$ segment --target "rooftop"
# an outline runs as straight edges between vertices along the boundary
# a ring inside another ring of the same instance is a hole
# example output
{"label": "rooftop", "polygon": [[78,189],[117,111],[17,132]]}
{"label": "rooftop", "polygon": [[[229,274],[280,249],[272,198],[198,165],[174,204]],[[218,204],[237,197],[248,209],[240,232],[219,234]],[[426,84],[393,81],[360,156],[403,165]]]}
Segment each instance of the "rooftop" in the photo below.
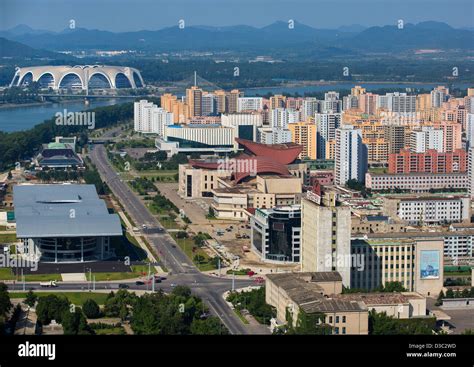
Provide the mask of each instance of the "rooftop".
{"label": "rooftop", "polygon": [[17,238],[75,237],[90,236],[119,236],[123,234],[119,217],[115,214],[110,214],[103,200],[99,199],[94,185],[58,184],[56,185],[17,185],[13,187],[14,209],[17,226]]}

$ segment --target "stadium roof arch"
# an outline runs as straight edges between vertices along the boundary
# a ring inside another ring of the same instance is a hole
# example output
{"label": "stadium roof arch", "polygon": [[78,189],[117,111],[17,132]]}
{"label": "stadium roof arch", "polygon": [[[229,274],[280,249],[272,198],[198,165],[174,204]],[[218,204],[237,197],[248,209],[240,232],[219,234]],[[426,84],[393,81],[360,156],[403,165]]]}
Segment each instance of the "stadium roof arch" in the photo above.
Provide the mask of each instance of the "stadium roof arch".
{"label": "stadium roof arch", "polygon": [[[56,90],[64,88],[78,89],[87,90],[92,88],[111,89],[129,88],[134,89],[143,87],[145,84],[139,70],[130,67],[118,66],[95,65],[55,66],[48,65],[44,66],[34,66],[17,68],[9,87],[17,86],[18,87],[26,86],[33,82],[38,82],[45,75],[50,75],[51,77],[45,81],[43,87],[47,87]],[[94,82],[90,86],[91,78]],[[101,74],[104,78],[97,76]]]}

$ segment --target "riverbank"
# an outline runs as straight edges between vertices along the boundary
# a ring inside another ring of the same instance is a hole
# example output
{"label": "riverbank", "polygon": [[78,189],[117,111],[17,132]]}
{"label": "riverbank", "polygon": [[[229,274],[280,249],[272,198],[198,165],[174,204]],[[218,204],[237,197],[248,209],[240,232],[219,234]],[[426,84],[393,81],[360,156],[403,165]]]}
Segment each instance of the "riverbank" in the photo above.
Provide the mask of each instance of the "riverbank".
{"label": "riverbank", "polygon": [[0,109],[10,109],[26,107],[34,107],[38,106],[54,104],[50,101],[45,101],[43,102],[34,102],[24,103],[14,104],[10,103],[4,104],[0,104]]}

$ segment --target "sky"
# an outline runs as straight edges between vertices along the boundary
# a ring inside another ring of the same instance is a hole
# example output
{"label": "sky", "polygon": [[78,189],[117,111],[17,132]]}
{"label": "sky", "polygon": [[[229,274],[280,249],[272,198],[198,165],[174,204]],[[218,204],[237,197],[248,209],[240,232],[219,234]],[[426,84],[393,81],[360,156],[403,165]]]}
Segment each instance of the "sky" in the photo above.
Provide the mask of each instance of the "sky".
{"label": "sky", "polygon": [[223,26],[244,24],[259,27],[267,25],[279,20],[289,21],[289,19],[318,28],[336,28],[343,25],[360,24],[366,26],[396,24],[398,19],[403,19],[405,23],[416,23],[429,20],[446,22],[454,27],[474,27],[474,0],[468,0],[165,0],[0,0],[0,29],[5,30],[20,24],[24,24],[36,29],[59,31],[67,28],[71,19],[75,21],[76,27],[120,32],[142,30],[155,30],[176,25],[180,19],[185,20],[187,26],[194,25]]}

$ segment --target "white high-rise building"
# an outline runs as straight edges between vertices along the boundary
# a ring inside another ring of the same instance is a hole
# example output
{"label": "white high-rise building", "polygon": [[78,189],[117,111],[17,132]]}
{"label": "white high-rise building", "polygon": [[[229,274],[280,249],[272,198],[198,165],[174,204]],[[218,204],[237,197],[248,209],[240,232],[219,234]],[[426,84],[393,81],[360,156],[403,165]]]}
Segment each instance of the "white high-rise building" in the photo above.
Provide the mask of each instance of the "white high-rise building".
{"label": "white high-rise building", "polygon": [[442,129],[436,129],[431,126],[425,126],[420,130],[410,132],[410,151],[417,153],[423,153],[430,149],[434,149],[440,152],[444,152],[444,134]]}
{"label": "white high-rise building", "polygon": [[468,192],[470,195],[471,199],[474,199],[474,148],[470,148],[468,151]]}
{"label": "white high-rise building", "polygon": [[295,123],[301,121],[299,111],[293,109],[277,108],[271,111],[270,126],[275,128],[288,129],[288,124]]}
{"label": "white high-rise building", "polygon": [[344,125],[336,130],[335,157],[335,183],[342,186],[345,185],[348,180],[354,179],[360,182],[365,182],[365,174],[367,173],[368,163],[368,153],[367,146],[362,141],[362,131],[358,129],[354,129],[352,125]]}
{"label": "white high-rise building", "polygon": [[439,86],[432,91],[431,92],[431,105],[433,108],[437,108],[441,107],[443,102],[447,101],[449,97],[449,89],[443,86]]}
{"label": "white high-rise building", "polygon": [[396,93],[386,93],[387,101],[387,107],[390,112],[405,113],[412,113],[416,112],[416,95],[408,95],[405,93],[394,92]]}
{"label": "white high-rise building", "polygon": [[292,137],[290,129],[276,128],[258,128],[258,135],[257,139],[259,143],[266,144],[280,144],[287,143],[292,141]]}
{"label": "white high-rise building", "polygon": [[467,114],[466,123],[466,140],[467,148],[469,148],[474,147],[474,113],[469,113]]}
{"label": "white high-rise building", "polygon": [[161,108],[146,100],[142,100],[134,103],[134,130],[138,132],[145,133],[150,133],[157,134],[163,137],[164,131],[164,126],[171,125],[173,124],[173,113],[168,112]]}
{"label": "white high-rise building", "polygon": [[308,98],[303,99],[301,110],[302,120],[305,121],[310,117],[314,117],[315,114],[319,112],[319,102],[316,98],[312,97]]}
{"label": "white high-rise building", "polygon": [[338,113],[342,111],[342,102],[339,98],[339,93],[335,92],[329,92],[325,93],[325,98],[324,100],[319,102],[320,108],[319,108],[321,113],[327,113],[334,112]]}
{"label": "white high-rise building", "polygon": [[317,159],[326,159],[326,144],[330,141],[335,139],[335,132],[337,128],[341,125],[341,113],[327,112],[329,113],[319,113],[315,114],[315,123],[317,127]]}
{"label": "white high-rise building", "polygon": [[239,97],[238,100],[237,112],[248,111],[259,111],[263,109],[263,98],[261,97]]}

